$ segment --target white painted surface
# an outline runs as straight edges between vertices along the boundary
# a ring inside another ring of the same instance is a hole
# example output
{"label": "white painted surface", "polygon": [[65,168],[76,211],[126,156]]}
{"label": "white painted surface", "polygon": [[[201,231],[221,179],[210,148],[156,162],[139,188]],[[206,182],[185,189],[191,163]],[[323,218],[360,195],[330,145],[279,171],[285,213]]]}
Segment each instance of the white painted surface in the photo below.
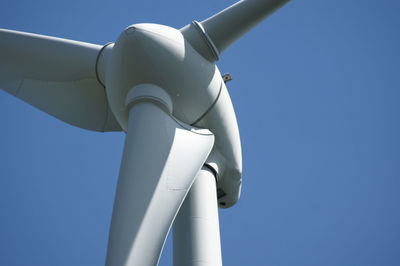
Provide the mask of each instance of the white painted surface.
{"label": "white painted surface", "polygon": [[137,265],[156,265],[169,230],[177,212],[196,176],[209,154],[214,143],[214,137],[209,130],[197,130],[187,125],[185,128],[157,105],[151,102],[139,102],[130,109],[128,128],[118,182],[112,218],[106,262],[106,266]]}
{"label": "white painted surface", "polygon": [[22,32],[0,29],[0,88],[43,111],[65,122],[81,128],[97,131],[120,131],[121,129],[109,108],[104,88],[100,84],[96,77],[96,58],[102,46],[53,37]]}
{"label": "white painted surface", "polygon": [[217,266],[222,264],[219,224],[216,188],[215,178],[212,172],[204,166],[200,171],[187,196],[174,222],[173,235],[173,266]]}

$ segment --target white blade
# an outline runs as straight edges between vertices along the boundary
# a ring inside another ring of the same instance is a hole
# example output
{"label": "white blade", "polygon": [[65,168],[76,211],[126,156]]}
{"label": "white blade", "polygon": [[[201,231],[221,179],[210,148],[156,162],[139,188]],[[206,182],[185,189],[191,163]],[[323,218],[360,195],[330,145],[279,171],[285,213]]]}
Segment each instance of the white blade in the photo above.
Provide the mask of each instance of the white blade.
{"label": "white blade", "polygon": [[155,104],[150,102],[142,102],[134,105],[130,111],[127,133],[117,188],[110,231],[106,265],[110,266],[133,265],[156,265],[167,235],[175,216],[194,180],[196,175],[211,151],[215,138],[209,130],[196,130],[174,119]]}
{"label": "white blade", "polygon": [[121,129],[109,109],[104,89],[97,79],[96,74],[96,62],[101,46],[63,39],[8,30],[0,29],[0,88],[45,112],[65,122],[82,128],[99,131],[117,131]]}
{"label": "white blade", "polygon": [[[195,21],[190,25],[188,25],[181,29],[182,32],[194,48],[200,52],[205,57],[213,61],[217,61],[220,53],[221,53],[246,33],[262,21],[268,16],[285,4],[291,0],[244,0],[238,2],[231,6],[199,23]],[[202,45],[198,43],[204,43],[207,45]],[[206,48],[211,51],[206,52]]]}

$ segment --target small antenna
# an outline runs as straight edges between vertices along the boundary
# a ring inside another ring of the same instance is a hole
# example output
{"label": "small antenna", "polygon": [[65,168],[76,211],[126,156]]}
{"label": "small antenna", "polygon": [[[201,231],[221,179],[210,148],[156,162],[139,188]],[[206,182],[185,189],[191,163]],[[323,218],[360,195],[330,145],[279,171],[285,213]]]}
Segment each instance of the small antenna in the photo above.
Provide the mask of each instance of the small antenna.
{"label": "small antenna", "polygon": [[222,76],[224,83],[226,83],[232,80],[232,78],[230,74],[228,73],[226,73]]}

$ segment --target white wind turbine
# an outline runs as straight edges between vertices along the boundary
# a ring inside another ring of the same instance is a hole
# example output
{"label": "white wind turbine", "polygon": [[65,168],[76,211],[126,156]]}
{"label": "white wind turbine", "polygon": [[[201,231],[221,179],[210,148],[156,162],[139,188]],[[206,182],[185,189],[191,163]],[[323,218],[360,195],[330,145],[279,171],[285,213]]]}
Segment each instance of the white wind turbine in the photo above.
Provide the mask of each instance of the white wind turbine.
{"label": "white wind turbine", "polygon": [[239,199],[241,187],[241,151],[239,133],[233,107],[223,79],[215,63],[225,49],[278,8],[289,0],[244,0],[201,22],[195,21],[179,30],[156,24],[138,24],[130,26],[123,31],[116,42],[102,46],[45,36],[0,29],[0,88],[63,121],[81,128],[97,131],[126,131],[126,137],[114,205],[107,252],[106,265],[112,266],[127,265],[157,265],[167,235],[174,222],[174,265],[222,265],[217,207],[226,208],[232,206]]}

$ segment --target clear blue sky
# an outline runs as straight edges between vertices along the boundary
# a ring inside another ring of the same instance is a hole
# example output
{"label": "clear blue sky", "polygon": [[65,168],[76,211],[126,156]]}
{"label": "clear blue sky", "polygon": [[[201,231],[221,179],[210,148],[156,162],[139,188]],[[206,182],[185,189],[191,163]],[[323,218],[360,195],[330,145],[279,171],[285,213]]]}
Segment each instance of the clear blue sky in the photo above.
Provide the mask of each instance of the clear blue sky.
{"label": "clear blue sky", "polygon": [[[220,211],[222,245],[224,265],[312,266],[331,265],[351,266],[400,265],[400,26],[400,3],[393,0],[335,1],[304,0],[291,2],[224,53],[218,64],[222,72],[230,72],[234,80],[228,84],[240,127],[243,152],[243,187],[241,200],[234,207]],[[91,266],[104,264],[113,201],[124,137],[123,133],[94,133],[65,124],[9,95],[0,90],[0,265],[15,266],[33,265],[48,266]],[[66,38],[99,44],[114,41],[127,25],[143,22],[153,22],[180,28],[195,19],[202,20],[235,1],[30,1],[24,0],[0,2],[0,27]],[[162,256],[160,265],[172,265],[171,240],[169,240]]]}

